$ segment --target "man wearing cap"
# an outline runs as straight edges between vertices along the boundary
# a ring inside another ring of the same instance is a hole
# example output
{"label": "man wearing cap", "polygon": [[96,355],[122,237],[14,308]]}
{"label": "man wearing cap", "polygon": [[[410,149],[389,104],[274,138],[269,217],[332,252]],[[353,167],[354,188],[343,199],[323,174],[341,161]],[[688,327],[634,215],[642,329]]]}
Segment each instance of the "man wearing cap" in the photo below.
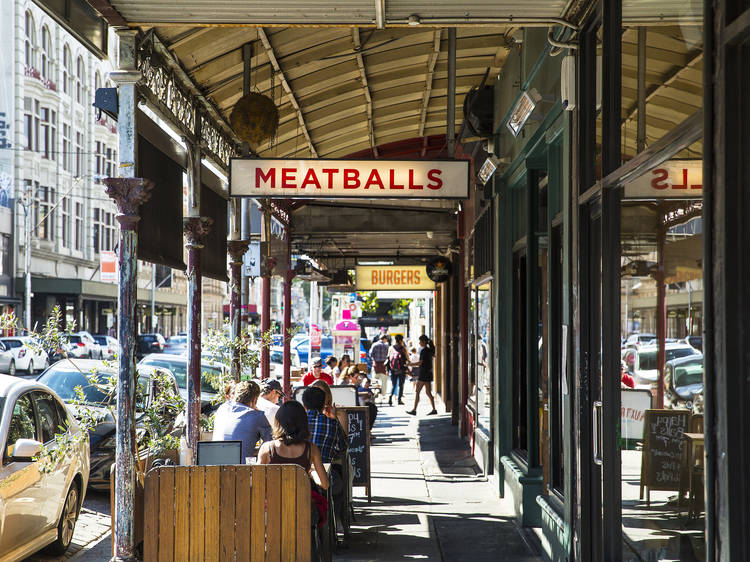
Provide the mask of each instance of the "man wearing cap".
{"label": "man wearing cap", "polygon": [[261,387],[261,395],[257,402],[257,408],[263,411],[265,415],[272,427],[274,422],[276,413],[280,407],[278,401],[285,396],[280,383],[277,379],[269,379],[264,381]]}
{"label": "man wearing cap", "polygon": [[313,360],[312,370],[303,377],[302,382],[303,386],[308,386],[316,380],[321,379],[330,385],[335,384],[331,375],[323,371],[323,364],[321,358],[318,357]]}

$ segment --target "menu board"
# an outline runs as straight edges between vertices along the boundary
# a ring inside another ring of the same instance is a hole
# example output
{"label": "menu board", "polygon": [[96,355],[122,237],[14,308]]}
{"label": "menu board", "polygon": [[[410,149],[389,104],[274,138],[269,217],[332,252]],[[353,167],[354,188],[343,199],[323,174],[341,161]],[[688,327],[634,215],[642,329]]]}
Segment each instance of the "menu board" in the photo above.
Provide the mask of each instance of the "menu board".
{"label": "menu board", "polygon": [[371,498],[370,485],[370,430],[368,422],[368,407],[340,407],[336,409],[338,418],[347,434],[349,445],[348,451],[352,466],[353,474],[353,486],[367,487],[367,498]]}
{"label": "menu board", "polygon": [[691,412],[687,410],[670,410],[646,409],[644,423],[644,445],[642,451],[641,480],[641,488],[646,487],[650,490],[679,490],[682,465],[682,449],[684,445],[683,433],[688,431]]}

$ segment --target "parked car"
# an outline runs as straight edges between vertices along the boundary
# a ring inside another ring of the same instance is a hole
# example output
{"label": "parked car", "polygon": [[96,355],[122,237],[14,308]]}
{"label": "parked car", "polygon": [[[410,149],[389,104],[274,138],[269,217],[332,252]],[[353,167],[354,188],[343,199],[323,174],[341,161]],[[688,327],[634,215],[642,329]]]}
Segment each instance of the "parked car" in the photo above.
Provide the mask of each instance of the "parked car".
{"label": "parked car", "polygon": [[683,341],[698,350],[702,352],[703,343],[702,336],[687,336]]}
{"label": "parked car", "polygon": [[703,354],[697,354],[674,359],[666,363],[664,382],[665,388],[665,406],[672,408],[679,408],[692,409],[697,396],[703,394]]}
{"label": "parked car", "polygon": [[80,336],[83,343],[88,351],[88,357],[92,359],[102,359],[103,354],[103,350],[96,341],[93,336],[93,335],[86,331],[79,331],[74,335]]}
{"label": "parked car", "polygon": [[106,359],[109,360],[114,358],[120,354],[120,348],[119,341],[112,337],[107,335],[95,335],[94,338],[102,350],[102,359]]}
{"label": "parked car", "polygon": [[187,336],[176,335],[169,337],[166,341],[163,349],[163,353],[173,354],[175,355],[186,354],[187,352],[188,343]]}
{"label": "parked car", "polygon": [[0,373],[5,373],[12,376],[16,376],[16,362],[14,354],[11,351],[5,344],[0,341]]}
{"label": "parked car", "polygon": [[[317,350],[312,353],[312,356],[320,357],[324,360],[333,354],[333,336],[325,336],[321,338],[321,348],[319,352]],[[310,363],[311,357],[309,336],[300,342],[295,348],[299,356],[300,361],[303,363]]]}
{"label": "parked car", "polygon": [[13,356],[15,361],[15,369],[24,371],[29,375],[33,375],[36,370],[45,370],[49,365],[47,354],[37,346],[34,346],[30,336],[2,337],[0,341]]}
{"label": "parked car", "polygon": [[156,333],[152,334],[139,334],[136,339],[136,357],[140,359],[145,356],[152,353],[160,353],[164,351],[165,341],[164,337],[161,334]]}
{"label": "parked car", "polygon": [[[90,469],[89,486],[94,489],[109,489],[110,469],[115,460],[115,443],[116,419],[113,414],[116,410],[115,397],[110,395],[101,387],[91,384],[87,374],[95,374],[98,383],[105,387],[111,378],[117,376],[117,367],[98,360],[80,360],[75,362],[61,361],[52,366],[37,378],[37,382],[48,386],[67,404],[74,414],[84,407],[102,418],[90,433]],[[136,389],[136,431],[141,437],[143,430],[143,413],[150,403],[154,395],[152,372],[149,368],[139,368]],[[84,405],[70,404],[78,400],[76,386],[81,386],[84,397]],[[164,419],[166,425],[174,425],[174,419]],[[176,381],[174,383],[177,392]]]}
{"label": "parked car", "polygon": [[[270,352],[270,377],[281,379],[283,376],[283,347],[279,346],[271,346],[269,350]],[[302,366],[297,351],[293,349],[290,349],[291,353],[291,365],[292,369],[298,369]]]}
{"label": "parked car", "polygon": [[637,347],[641,345],[647,345],[653,342],[656,338],[656,334],[646,333],[635,333],[629,335],[624,344],[625,347]]}
{"label": "parked car", "polygon": [[[187,402],[187,357],[184,355],[175,355],[163,353],[156,353],[145,356],[137,365],[142,366],[162,367],[167,369],[174,375],[182,398]],[[210,383],[206,375],[220,376],[225,370],[221,364],[203,359],[201,366],[202,375],[201,392],[201,410],[205,413],[214,409],[212,402],[216,396],[216,390]]]}
{"label": "parked car", "polygon": [[[628,350],[623,357],[631,375],[634,377],[636,384],[651,384],[657,381],[658,375],[657,355],[658,349],[656,345],[649,345],[634,349]],[[700,353],[688,344],[670,343],[666,345],[666,362],[682,357],[694,355],[700,355]]]}
{"label": "parked car", "polygon": [[34,381],[0,375],[0,443],[2,454],[0,469],[0,487],[3,491],[0,503],[0,552],[3,560],[15,561],[23,559],[46,546],[54,555],[63,555],[71,542],[89,478],[89,464],[88,445],[85,440],[75,442],[69,453],[54,470],[48,472],[39,470],[39,461],[34,459],[40,452],[42,446],[55,447],[54,435],[64,428],[72,434],[81,430],[57,395],[44,385]]}

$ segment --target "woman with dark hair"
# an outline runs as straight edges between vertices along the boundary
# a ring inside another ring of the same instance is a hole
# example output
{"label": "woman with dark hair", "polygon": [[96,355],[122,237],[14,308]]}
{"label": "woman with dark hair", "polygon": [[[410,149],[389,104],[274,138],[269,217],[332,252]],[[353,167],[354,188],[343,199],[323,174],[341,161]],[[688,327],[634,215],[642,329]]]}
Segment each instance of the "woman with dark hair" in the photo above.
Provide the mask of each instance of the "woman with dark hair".
{"label": "woman with dark hair", "polygon": [[344,371],[351,366],[351,360],[348,354],[343,354],[339,360],[337,367],[332,370],[332,375],[337,384],[346,384],[344,383],[338,382]]}
{"label": "woman with dark hair", "polygon": [[302,404],[296,401],[289,401],[282,404],[276,414],[273,431],[273,440],[263,443],[258,454],[258,464],[295,464],[302,467],[309,475],[314,467],[322,489],[327,489],[329,485],[329,478],[324,466],[319,448],[310,441],[310,434],[307,414]]}
{"label": "woman with dark hair", "polygon": [[392,385],[388,404],[392,406],[392,400],[398,387],[398,404],[403,405],[402,401],[408,362],[408,354],[402,334],[395,335],[395,344],[390,348],[388,356],[388,368],[390,372]]}
{"label": "woman with dark hair", "polygon": [[435,353],[435,347],[433,342],[423,333],[419,338],[420,351],[419,354],[419,361],[410,363],[411,367],[419,367],[419,372],[416,384],[415,399],[413,409],[407,413],[415,416],[422,388],[424,387],[428,398],[433,408],[428,415],[433,415],[437,414],[435,406],[434,398],[431,391],[431,386],[433,379],[433,361]]}

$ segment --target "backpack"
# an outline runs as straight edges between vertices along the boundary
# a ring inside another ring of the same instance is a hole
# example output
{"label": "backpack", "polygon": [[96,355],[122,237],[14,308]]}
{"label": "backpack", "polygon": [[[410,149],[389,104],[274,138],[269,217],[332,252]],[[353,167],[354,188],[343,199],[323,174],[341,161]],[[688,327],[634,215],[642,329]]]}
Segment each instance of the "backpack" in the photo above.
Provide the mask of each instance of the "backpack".
{"label": "backpack", "polygon": [[400,373],[406,371],[406,364],[403,353],[399,350],[397,348],[393,348],[388,359],[388,366],[390,371]]}

